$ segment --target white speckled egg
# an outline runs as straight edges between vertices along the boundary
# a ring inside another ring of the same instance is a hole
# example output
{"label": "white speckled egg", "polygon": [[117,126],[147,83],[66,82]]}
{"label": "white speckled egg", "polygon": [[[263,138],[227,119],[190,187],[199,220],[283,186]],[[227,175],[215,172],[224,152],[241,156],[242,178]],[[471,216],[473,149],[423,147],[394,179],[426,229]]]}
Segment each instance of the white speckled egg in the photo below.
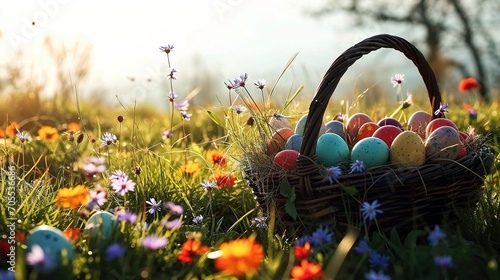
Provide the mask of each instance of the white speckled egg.
{"label": "white speckled egg", "polygon": [[354,146],[351,153],[351,160],[353,161],[358,160],[363,161],[365,168],[369,168],[386,164],[389,159],[389,149],[386,143],[382,140],[378,138],[374,137],[367,137],[357,142]]}
{"label": "white speckled egg", "polygon": [[433,131],[428,137],[425,142],[426,154],[426,158],[445,158],[455,160],[458,155],[460,147],[460,140],[458,131],[454,128],[449,126],[442,126]]}
{"label": "white speckled egg", "polygon": [[390,151],[390,160],[392,164],[404,166],[420,166],[424,164],[426,156],[426,151],[424,143],[420,135],[415,132],[411,131],[404,131],[399,134],[394,140],[391,146]]}
{"label": "white speckled egg", "polygon": [[336,165],[344,161],[349,161],[350,156],[350,152],[347,143],[339,135],[332,133],[327,133],[320,136],[317,141],[316,152],[317,161],[322,164],[328,167]]}

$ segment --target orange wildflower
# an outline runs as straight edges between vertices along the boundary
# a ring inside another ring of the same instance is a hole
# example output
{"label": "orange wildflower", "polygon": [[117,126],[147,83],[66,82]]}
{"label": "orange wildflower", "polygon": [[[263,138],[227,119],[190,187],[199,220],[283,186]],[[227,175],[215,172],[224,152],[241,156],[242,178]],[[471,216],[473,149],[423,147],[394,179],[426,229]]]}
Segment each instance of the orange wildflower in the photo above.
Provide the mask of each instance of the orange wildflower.
{"label": "orange wildflower", "polygon": [[8,125],[5,131],[5,134],[10,138],[14,138],[17,132],[16,129],[19,130],[19,125],[14,121],[9,125]]}
{"label": "orange wildflower", "polygon": [[212,175],[212,179],[216,181],[218,186],[221,188],[229,188],[235,185],[235,179],[234,175],[230,174],[231,173],[227,174],[219,171],[217,171]]}
{"label": "orange wildflower", "polygon": [[207,246],[203,246],[201,242],[192,238],[187,239],[182,246],[181,252],[177,257],[177,259],[181,261],[183,263],[190,263],[194,261],[195,257],[196,257],[205,253],[208,252],[209,248]]}
{"label": "orange wildflower", "polygon": [[67,124],[67,129],[68,131],[72,131],[76,132],[80,130],[80,125],[78,123],[74,122],[71,122]]}
{"label": "orange wildflower", "polygon": [[223,153],[217,150],[211,150],[207,152],[206,157],[207,160],[210,164],[214,165],[218,165],[221,167],[225,167],[227,164],[226,158],[225,158]]}
{"label": "orange wildflower", "polygon": [[59,133],[57,129],[53,127],[49,126],[42,126],[38,131],[38,137],[39,135],[40,139],[45,140],[49,142],[53,142],[57,140],[59,137]]}
{"label": "orange wildflower", "polygon": [[320,264],[311,263],[306,259],[302,259],[300,263],[300,266],[295,266],[293,267],[291,272],[291,276],[293,280],[302,280],[309,279],[320,278],[324,276],[324,273]]}
{"label": "orange wildflower", "polygon": [[467,111],[473,108],[472,107],[470,104],[464,104],[463,107],[463,109]]}
{"label": "orange wildflower", "polygon": [[311,247],[309,242],[305,242],[304,246],[295,246],[294,251],[295,258],[296,257],[300,259],[304,259],[308,257],[311,251]]}
{"label": "orange wildflower", "polygon": [[458,86],[459,91],[462,92],[466,92],[471,90],[475,90],[479,88],[479,84],[477,80],[473,78],[469,77],[461,80]]}
{"label": "orange wildflower", "polygon": [[71,188],[62,188],[57,191],[56,201],[55,204],[63,208],[69,208],[76,209],[87,202],[89,199],[89,194],[85,186],[80,184],[75,187]]}
{"label": "orange wildflower", "polygon": [[0,128],[0,138],[5,138],[6,135],[5,134],[4,130]]}
{"label": "orange wildflower", "polygon": [[198,163],[193,162],[192,160],[187,160],[189,161],[184,161],[184,163],[180,166],[178,170],[181,175],[181,176],[190,175],[196,175],[201,169]]}
{"label": "orange wildflower", "polygon": [[240,239],[234,240],[221,244],[219,249],[221,252],[221,256],[215,259],[215,268],[226,274],[238,277],[242,277],[246,275],[254,275],[259,271],[264,256],[263,247],[252,238],[244,238]]}
{"label": "orange wildflower", "polygon": [[78,228],[68,228],[64,230],[63,233],[67,238],[67,239],[71,241],[75,241],[79,238],[80,234],[80,229]]}

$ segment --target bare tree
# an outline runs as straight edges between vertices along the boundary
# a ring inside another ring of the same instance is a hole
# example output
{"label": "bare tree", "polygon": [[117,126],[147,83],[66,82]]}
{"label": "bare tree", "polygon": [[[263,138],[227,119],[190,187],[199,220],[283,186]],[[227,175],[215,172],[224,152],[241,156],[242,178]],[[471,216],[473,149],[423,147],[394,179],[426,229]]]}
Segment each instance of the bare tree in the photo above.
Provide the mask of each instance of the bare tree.
{"label": "bare tree", "polygon": [[[490,79],[500,76],[500,57],[498,53],[497,43],[498,37],[493,34],[496,30],[487,27],[493,26],[496,14],[500,9],[494,0],[469,1],[465,0],[411,0],[407,1],[385,0],[329,0],[320,10],[314,11],[312,15],[323,16],[339,12],[346,12],[354,17],[358,26],[364,26],[373,20],[381,22],[405,24],[424,29],[424,41],[426,49],[426,57],[434,70],[438,80],[444,80],[447,73],[452,69],[458,70],[462,76],[474,76],[481,84],[479,94],[485,101],[489,100]],[[468,52],[471,57],[470,63],[465,63],[446,53],[450,50],[456,50],[460,48]]]}

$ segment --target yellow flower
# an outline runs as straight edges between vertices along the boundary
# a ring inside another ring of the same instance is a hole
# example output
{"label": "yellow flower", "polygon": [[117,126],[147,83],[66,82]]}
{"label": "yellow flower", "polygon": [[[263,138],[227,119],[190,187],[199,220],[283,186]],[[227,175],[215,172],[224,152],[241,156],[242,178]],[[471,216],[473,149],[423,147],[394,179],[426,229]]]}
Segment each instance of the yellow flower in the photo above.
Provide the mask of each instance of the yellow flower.
{"label": "yellow flower", "polygon": [[89,194],[85,186],[80,184],[75,187],[71,188],[62,188],[57,191],[56,201],[55,204],[63,208],[68,208],[77,209],[82,205],[88,202],[89,198]]}
{"label": "yellow flower", "polygon": [[67,124],[67,130],[70,131],[76,132],[80,130],[80,125],[78,123],[74,122],[71,122]]}
{"label": "yellow flower", "polygon": [[49,142],[53,142],[57,140],[59,137],[59,133],[57,129],[53,127],[49,126],[42,126],[38,131],[38,137],[39,135],[40,139],[45,140]]}
{"label": "yellow flower", "polygon": [[192,160],[187,160],[189,161],[184,161],[184,163],[180,166],[178,170],[179,172],[182,176],[189,175],[196,175],[201,169],[198,163],[193,162]]}
{"label": "yellow flower", "polygon": [[263,251],[263,247],[252,238],[243,238],[224,243],[220,246],[221,256],[215,259],[215,267],[220,271],[226,274],[238,277],[242,277],[246,275],[253,275],[257,273],[261,266],[264,254]]}

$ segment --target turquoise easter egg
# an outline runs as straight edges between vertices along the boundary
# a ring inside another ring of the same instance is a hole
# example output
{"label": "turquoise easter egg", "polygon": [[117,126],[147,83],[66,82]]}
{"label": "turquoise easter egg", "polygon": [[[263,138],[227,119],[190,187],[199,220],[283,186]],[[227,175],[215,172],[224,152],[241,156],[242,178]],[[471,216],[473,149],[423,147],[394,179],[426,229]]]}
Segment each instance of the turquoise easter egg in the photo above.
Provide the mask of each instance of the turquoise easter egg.
{"label": "turquoise easter egg", "polygon": [[322,164],[328,167],[337,165],[341,162],[345,161],[349,161],[350,156],[350,152],[347,143],[339,135],[332,133],[325,133],[319,137],[317,141],[316,152],[317,161]]}
{"label": "turquoise easter egg", "polygon": [[89,218],[87,222],[87,226],[85,231],[89,234],[91,238],[91,242],[98,246],[102,244],[111,238],[115,231],[116,226],[118,225],[118,221],[114,219],[113,214],[103,211],[98,211]]}
{"label": "turquoise easter egg", "polygon": [[294,132],[295,132],[295,134],[303,135],[305,128],[305,122],[306,124],[308,114],[305,114],[300,118],[296,124]]}
{"label": "turquoise easter egg", "polygon": [[388,162],[390,153],[388,146],[384,141],[376,137],[367,137],[357,142],[354,146],[351,153],[351,160],[353,161],[358,160],[363,161],[365,168],[369,168],[386,164]]}
{"label": "turquoise easter egg", "polygon": [[43,257],[44,263],[33,268],[43,275],[49,274],[61,268],[66,264],[71,265],[75,257],[74,249],[69,241],[59,229],[46,225],[42,225],[33,229],[27,238],[26,242],[27,250],[27,254],[38,252],[36,246],[39,246],[43,251]]}
{"label": "turquoise easter egg", "polygon": [[285,149],[290,150],[300,151],[301,143],[302,145],[303,136],[298,134],[293,134],[287,141],[285,145]]}

